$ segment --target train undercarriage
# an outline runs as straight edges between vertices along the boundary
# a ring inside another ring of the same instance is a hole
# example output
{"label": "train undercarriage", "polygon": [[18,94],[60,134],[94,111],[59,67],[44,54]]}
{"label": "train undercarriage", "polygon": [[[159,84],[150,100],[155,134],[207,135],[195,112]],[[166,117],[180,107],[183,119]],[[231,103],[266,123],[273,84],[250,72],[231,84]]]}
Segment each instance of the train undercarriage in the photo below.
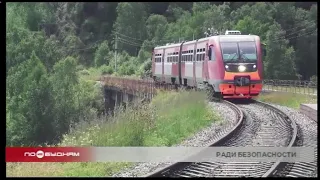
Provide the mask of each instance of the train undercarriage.
{"label": "train undercarriage", "polygon": [[[195,87],[177,83],[174,81],[173,81],[170,83],[162,82],[158,79],[153,78],[156,83],[156,86],[161,87],[165,87],[169,89],[184,90],[190,90],[194,89],[202,91],[206,91],[205,92],[209,101],[212,101],[219,102],[224,99],[233,100],[233,99],[242,100],[240,99],[246,100],[250,100],[253,98],[258,96],[260,94],[258,93],[253,94],[251,93],[243,93],[239,92],[235,93],[236,91],[231,92],[233,93],[225,93],[228,91],[220,92],[216,92],[212,86],[213,85],[207,84],[209,83],[204,83],[204,86],[200,88],[201,87]],[[239,87],[237,88],[243,88],[250,89],[250,84],[249,86],[245,86]],[[230,86],[234,86],[236,85],[232,85]],[[230,87],[229,83],[228,86]]]}

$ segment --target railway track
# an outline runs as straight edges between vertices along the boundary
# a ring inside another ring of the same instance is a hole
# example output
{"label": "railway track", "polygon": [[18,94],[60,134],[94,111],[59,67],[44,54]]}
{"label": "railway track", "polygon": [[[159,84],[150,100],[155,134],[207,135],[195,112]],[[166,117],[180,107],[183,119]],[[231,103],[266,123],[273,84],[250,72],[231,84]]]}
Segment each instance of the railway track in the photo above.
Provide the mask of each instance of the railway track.
{"label": "railway track", "polygon": [[[237,104],[227,101],[223,101],[223,103],[227,103],[236,113],[238,118],[236,125],[223,135],[219,136],[211,143],[207,146],[217,146],[236,147],[253,146],[257,147],[261,146],[280,147],[292,147],[296,143],[298,130],[296,124],[284,113],[280,110],[270,105],[257,101],[253,101],[248,104]],[[170,165],[145,176],[146,177],[262,177],[277,176],[280,171],[284,171],[288,163],[284,164],[279,161],[270,163],[258,162],[203,162],[195,163],[181,162]],[[262,117],[256,114],[257,110],[265,113]]]}
{"label": "railway track", "polygon": [[[299,114],[301,115],[297,117],[294,117],[297,123],[298,127],[297,141],[296,146],[305,147],[310,147],[314,148],[315,161],[313,162],[302,162],[288,163],[277,171],[274,175],[276,177],[317,177],[317,161],[316,163],[317,157],[317,122],[312,120],[307,122],[301,122],[302,119],[305,119],[305,115]],[[287,114],[293,114],[292,112],[288,112]]]}

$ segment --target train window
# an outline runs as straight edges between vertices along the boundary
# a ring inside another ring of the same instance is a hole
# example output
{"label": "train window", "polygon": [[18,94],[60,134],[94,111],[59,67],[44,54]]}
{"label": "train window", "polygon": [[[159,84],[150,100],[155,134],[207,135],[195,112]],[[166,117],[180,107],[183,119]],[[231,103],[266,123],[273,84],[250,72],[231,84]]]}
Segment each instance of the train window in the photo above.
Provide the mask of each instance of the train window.
{"label": "train window", "polygon": [[215,53],[213,48],[212,46],[209,50],[208,57],[209,55],[209,60],[215,61],[216,59]]}
{"label": "train window", "polygon": [[189,56],[189,62],[193,61],[192,60],[192,58],[190,54]]}

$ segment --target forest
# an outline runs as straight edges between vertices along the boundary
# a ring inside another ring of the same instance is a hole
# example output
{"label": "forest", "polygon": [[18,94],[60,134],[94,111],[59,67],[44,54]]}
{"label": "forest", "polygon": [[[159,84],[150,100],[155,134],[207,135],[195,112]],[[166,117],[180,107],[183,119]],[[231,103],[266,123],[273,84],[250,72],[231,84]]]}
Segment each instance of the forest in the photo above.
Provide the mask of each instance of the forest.
{"label": "forest", "polygon": [[60,141],[63,135],[81,121],[89,121],[96,117],[103,107],[103,95],[94,81],[82,77],[96,70],[98,75],[109,74],[120,76],[142,76],[150,73],[151,65],[151,51],[153,47],[170,43],[196,39],[206,37],[205,33],[209,30],[222,33],[226,30],[238,30],[245,34],[254,34],[260,36],[267,49],[267,55],[264,59],[264,79],[301,80],[316,80],[317,76],[317,3],[313,2],[183,2],[176,3],[162,2],[57,2],[18,2],[6,4],[6,142],[7,146],[24,146],[54,144]]}

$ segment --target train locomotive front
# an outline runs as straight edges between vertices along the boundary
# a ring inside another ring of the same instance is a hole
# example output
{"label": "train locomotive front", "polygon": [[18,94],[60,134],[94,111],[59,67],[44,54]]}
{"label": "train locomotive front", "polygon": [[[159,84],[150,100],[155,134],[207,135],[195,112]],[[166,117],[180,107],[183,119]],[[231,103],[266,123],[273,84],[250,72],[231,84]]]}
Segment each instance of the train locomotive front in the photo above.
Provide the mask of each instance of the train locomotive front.
{"label": "train locomotive front", "polygon": [[[262,75],[263,69],[262,58],[265,53],[263,46],[260,42],[259,36],[249,35],[232,35],[228,36],[221,36],[215,40],[210,47],[211,52],[209,56],[216,52],[216,67],[212,64],[210,67],[210,62],[209,60],[208,67],[209,74],[213,74],[209,80],[209,85],[212,85],[212,89],[215,93],[214,94],[225,99],[231,98],[242,99],[249,99],[258,96],[262,89]],[[217,68],[220,69],[220,73],[215,73],[212,71],[217,71]]]}

